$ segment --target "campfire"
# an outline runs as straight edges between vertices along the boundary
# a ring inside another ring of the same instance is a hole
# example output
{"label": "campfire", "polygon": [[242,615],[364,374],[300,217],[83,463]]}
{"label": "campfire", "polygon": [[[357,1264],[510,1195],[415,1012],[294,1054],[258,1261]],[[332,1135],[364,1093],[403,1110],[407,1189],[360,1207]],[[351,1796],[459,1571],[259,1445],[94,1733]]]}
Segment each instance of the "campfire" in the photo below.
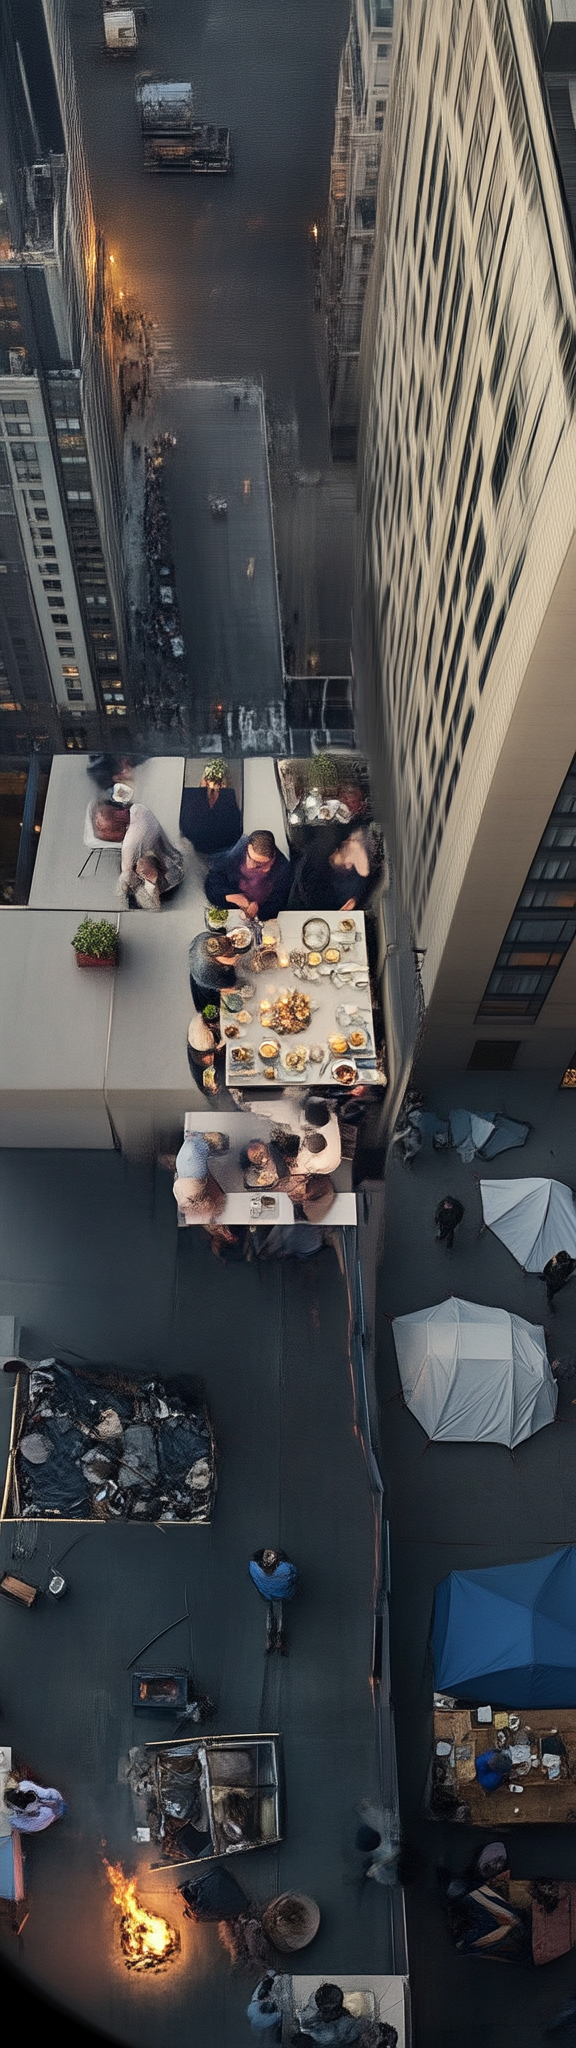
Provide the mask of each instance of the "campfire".
{"label": "campfire", "polygon": [[161,1916],[151,1913],[137,1903],[135,1891],[135,1880],[126,1878],[121,1866],[110,1865],[104,1858],[106,1871],[112,1887],[115,1905],[120,1909],[120,1941],[127,1968],[141,1971],[147,1969],[158,1970],[175,1958],[180,1949],[180,1933]]}

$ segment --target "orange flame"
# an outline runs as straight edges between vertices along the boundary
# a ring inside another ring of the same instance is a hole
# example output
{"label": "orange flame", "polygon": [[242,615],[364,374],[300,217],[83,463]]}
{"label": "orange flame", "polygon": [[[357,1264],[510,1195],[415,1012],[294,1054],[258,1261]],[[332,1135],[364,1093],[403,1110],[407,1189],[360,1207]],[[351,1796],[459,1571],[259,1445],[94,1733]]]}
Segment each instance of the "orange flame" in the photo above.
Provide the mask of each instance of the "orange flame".
{"label": "orange flame", "polygon": [[128,1967],[139,1969],[157,1967],[174,1957],[180,1948],[180,1933],[162,1917],[149,1912],[137,1903],[134,1878],[127,1879],[120,1865],[113,1866],[104,1858],[104,1864],[113,1892],[114,1902],[121,1912],[120,1940]]}

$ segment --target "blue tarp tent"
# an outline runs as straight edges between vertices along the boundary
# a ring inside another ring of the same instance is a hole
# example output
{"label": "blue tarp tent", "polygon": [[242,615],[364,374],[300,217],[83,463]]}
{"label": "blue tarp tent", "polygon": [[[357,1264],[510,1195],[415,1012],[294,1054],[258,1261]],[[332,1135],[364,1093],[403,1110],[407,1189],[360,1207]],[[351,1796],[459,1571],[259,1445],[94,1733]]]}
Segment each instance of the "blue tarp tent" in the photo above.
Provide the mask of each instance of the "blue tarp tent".
{"label": "blue tarp tent", "polygon": [[452,1573],[436,1587],[432,1643],[436,1689],[481,1702],[526,1708],[576,1706],[576,1547],[571,1546],[530,1562]]}

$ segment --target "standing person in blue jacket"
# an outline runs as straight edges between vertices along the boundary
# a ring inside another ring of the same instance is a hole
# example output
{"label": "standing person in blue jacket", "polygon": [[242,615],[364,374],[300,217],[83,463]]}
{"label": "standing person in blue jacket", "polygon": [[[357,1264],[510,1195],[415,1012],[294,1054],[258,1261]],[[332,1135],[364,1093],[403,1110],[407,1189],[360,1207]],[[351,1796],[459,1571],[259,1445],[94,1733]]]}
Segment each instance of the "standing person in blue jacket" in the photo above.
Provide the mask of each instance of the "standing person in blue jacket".
{"label": "standing person in blue jacket", "polygon": [[294,1598],[298,1577],[297,1569],[281,1548],[260,1550],[253,1555],[249,1565],[250,1576],[259,1593],[268,1603],[266,1652],[278,1651],[282,1654],[287,1655],[287,1642],[283,1626],[283,1602]]}

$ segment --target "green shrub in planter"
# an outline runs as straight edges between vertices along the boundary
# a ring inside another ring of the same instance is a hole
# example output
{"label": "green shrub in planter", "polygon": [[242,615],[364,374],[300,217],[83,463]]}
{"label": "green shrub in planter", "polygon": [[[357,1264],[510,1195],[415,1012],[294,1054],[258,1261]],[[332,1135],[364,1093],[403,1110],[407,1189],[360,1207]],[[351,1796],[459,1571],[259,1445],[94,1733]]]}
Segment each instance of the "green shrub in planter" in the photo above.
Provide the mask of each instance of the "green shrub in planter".
{"label": "green shrub in planter", "polygon": [[88,961],[104,965],[115,965],[118,956],[119,936],[115,926],[107,919],[97,920],[87,917],[82,920],[71,943],[80,962]]}
{"label": "green shrub in planter", "polygon": [[339,770],[337,762],[329,754],[319,754],[306,761],[305,772],[306,782],[308,789],[317,789],[324,798],[336,797],[339,786]]}

